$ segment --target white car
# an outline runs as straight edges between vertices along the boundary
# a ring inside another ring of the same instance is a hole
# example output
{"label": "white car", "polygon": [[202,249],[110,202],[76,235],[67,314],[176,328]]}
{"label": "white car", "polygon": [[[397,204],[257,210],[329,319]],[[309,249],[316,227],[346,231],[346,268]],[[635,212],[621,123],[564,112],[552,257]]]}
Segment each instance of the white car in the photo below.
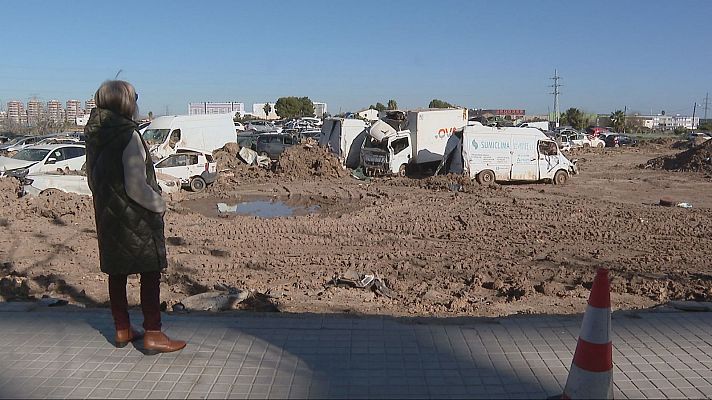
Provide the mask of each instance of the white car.
{"label": "white car", "polygon": [[18,137],[8,141],[0,145],[0,151],[9,152],[16,152],[23,149],[37,144],[37,143],[46,138],[43,136],[31,136],[27,137]]}
{"label": "white car", "polygon": [[213,159],[211,154],[203,152],[185,149],[179,149],[177,153],[164,158],[155,163],[156,172],[178,178],[183,186],[189,187],[192,191],[197,192],[204,190],[206,186],[212,184],[217,178],[217,164]]}
{"label": "white car", "polygon": [[[37,196],[50,190],[57,190],[63,192],[91,196],[92,194],[88,184],[88,180],[86,176],[81,174],[44,173],[42,174],[32,174],[21,178],[23,186],[23,195]],[[163,192],[168,194],[178,192],[181,187],[181,181],[176,178],[159,176],[157,181]]]}
{"label": "white car", "polygon": [[32,174],[55,171],[58,169],[80,170],[84,164],[86,159],[85,154],[85,146],[77,144],[57,144],[55,145],[48,145],[27,147],[17,152],[12,158],[4,157],[0,157],[0,176],[12,175],[19,177]]}

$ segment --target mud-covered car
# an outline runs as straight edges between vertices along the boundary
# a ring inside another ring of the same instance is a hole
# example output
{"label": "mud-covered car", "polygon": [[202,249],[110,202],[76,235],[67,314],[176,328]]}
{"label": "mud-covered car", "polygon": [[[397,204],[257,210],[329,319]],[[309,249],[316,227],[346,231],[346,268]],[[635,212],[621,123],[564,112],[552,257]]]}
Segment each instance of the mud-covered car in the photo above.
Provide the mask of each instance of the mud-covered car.
{"label": "mud-covered car", "polygon": [[217,164],[213,159],[212,155],[207,153],[189,150],[179,150],[179,152],[168,156],[158,161],[154,166],[157,172],[180,179],[182,186],[189,187],[193,192],[198,192],[203,190],[217,179]]}

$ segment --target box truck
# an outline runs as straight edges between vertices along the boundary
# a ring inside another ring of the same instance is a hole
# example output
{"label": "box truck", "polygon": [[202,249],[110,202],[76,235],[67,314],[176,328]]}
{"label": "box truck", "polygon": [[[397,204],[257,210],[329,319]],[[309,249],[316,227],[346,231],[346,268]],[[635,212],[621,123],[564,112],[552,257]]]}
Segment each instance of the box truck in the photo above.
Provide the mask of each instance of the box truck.
{"label": "box truck", "polygon": [[372,126],[361,150],[361,163],[367,175],[383,175],[392,174],[404,176],[408,167],[418,167],[431,163],[435,164],[441,162],[448,139],[453,132],[464,127],[467,123],[467,109],[427,109],[404,112],[398,111],[389,113],[383,120],[376,121]]}
{"label": "box truck", "polygon": [[359,166],[361,148],[367,134],[366,129],[366,122],[360,119],[328,118],[323,121],[319,138],[319,145],[327,148],[337,156],[346,167],[354,169]]}
{"label": "box truck", "polygon": [[151,156],[154,160],[161,159],[175,153],[180,149],[189,149],[211,153],[229,143],[237,143],[237,136],[232,114],[213,114],[211,115],[178,115],[157,117],[146,128],[142,135],[149,147]]}
{"label": "box truck", "polygon": [[550,181],[556,184],[565,184],[570,176],[579,173],[575,161],[570,161],[563,155],[554,141],[539,130],[534,128],[505,127],[501,128],[484,126],[477,122],[472,122],[450,138],[440,169],[453,173],[465,173],[482,184],[488,184],[497,181]]}

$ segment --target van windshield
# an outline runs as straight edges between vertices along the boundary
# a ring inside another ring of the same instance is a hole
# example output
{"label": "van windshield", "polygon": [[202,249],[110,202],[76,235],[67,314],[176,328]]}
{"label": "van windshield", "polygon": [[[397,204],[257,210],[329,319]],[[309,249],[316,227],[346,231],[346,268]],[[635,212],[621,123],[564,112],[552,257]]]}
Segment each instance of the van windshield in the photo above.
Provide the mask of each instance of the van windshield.
{"label": "van windshield", "polygon": [[146,129],[142,135],[144,140],[149,144],[159,144],[165,142],[166,139],[171,129]]}
{"label": "van windshield", "polygon": [[371,136],[367,136],[365,141],[364,144],[364,148],[379,149],[386,151],[388,151],[388,141],[386,140],[380,141],[374,140]]}

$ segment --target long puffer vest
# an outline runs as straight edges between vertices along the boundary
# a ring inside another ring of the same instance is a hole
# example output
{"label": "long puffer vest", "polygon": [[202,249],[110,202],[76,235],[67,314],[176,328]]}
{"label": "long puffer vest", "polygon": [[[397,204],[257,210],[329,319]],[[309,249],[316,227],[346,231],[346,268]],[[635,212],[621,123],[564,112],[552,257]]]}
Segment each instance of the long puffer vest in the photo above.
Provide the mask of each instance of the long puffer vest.
{"label": "long puffer vest", "polygon": [[[100,267],[103,272],[112,275],[118,274],[123,275],[161,270],[167,266],[163,216],[144,208],[129,197],[126,192],[124,182],[123,153],[137,127],[135,122],[109,110],[94,108],[85,129],[86,141],[86,166],[89,185],[93,195],[93,199],[100,258]],[[146,166],[147,183],[157,192],[161,192],[156,180],[154,167],[149,158],[147,146],[143,143],[147,155]]]}

